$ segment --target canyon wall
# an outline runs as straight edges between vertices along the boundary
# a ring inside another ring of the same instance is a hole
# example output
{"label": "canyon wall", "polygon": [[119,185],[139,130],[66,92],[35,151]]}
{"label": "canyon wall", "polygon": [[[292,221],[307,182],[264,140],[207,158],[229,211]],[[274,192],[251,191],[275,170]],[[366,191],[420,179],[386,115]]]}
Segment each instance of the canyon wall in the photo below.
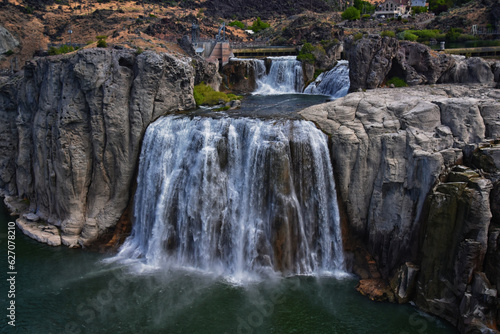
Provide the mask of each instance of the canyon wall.
{"label": "canyon wall", "polygon": [[480,86],[441,85],[394,89],[381,89],[350,94],[335,101],[306,109],[300,113],[306,119],[312,121],[330,136],[332,157],[339,195],[352,233],[360,239],[375,260],[382,278],[391,282],[393,299],[403,303],[416,297],[417,304],[427,311],[439,315],[465,331],[486,326],[495,328],[498,321],[496,283],[498,279],[499,258],[498,191],[500,175],[500,115],[500,90]]}
{"label": "canyon wall", "polygon": [[21,197],[32,212],[44,220],[60,228],[61,243],[71,246],[90,243],[107,230],[114,227],[129,202],[141,144],[146,127],[160,116],[172,112],[193,108],[195,104],[192,95],[194,72],[189,60],[180,60],[169,55],[145,52],[138,55],[132,50],[87,49],[70,55],[36,59],[26,64],[23,76],[0,84],[0,103],[3,118],[0,157],[1,168],[0,183],[4,195]]}

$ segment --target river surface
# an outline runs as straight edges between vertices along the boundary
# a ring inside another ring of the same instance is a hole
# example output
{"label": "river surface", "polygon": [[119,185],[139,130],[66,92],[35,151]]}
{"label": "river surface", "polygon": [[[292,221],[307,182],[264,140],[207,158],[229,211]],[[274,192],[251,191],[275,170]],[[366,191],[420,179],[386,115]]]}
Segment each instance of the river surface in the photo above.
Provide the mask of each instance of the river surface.
{"label": "river surface", "polygon": [[[12,328],[3,321],[0,327],[1,333],[215,333],[402,333],[457,333],[451,327],[436,318],[423,314],[411,306],[372,302],[355,291],[357,280],[353,277],[342,278],[309,276],[278,277],[244,284],[229,281],[225,278],[189,268],[171,268],[167,270],[150,270],[103,262],[109,255],[61,247],[50,247],[29,239],[17,229],[16,242],[17,276],[16,289],[16,327]],[[2,204],[0,214],[1,236],[0,243],[2,251],[6,253],[6,224],[11,219]],[[6,256],[2,256],[1,269],[1,281],[6,282]],[[6,285],[2,284],[2,309],[6,309]]]}

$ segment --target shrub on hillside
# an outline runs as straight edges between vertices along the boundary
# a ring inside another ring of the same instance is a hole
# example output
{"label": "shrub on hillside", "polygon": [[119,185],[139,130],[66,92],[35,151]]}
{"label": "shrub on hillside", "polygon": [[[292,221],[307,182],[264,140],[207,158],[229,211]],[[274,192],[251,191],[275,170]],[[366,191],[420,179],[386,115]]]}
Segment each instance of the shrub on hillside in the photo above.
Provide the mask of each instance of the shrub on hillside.
{"label": "shrub on hillside", "polygon": [[379,34],[383,37],[394,37],[392,38],[396,37],[395,33],[394,31],[386,30],[384,31],[383,31]]}
{"label": "shrub on hillside", "polygon": [[51,55],[56,55],[65,54],[71,52],[75,50],[73,46],[63,45],[62,46],[58,48],[54,47],[50,47],[48,52],[50,56]]}
{"label": "shrub on hillside", "polygon": [[348,7],[342,14],[342,19],[347,20],[355,20],[360,19],[360,12],[357,8],[353,7]]}
{"label": "shrub on hillside", "polygon": [[257,20],[252,23],[251,30],[252,30],[256,33],[260,31],[270,27],[270,24],[265,22],[260,19],[260,17],[257,17]]}
{"label": "shrub on hillside", "polygon": [[237,27],[243,30],[247,29],[246,28],[246,26],[243,22],[239,21],[235,20],[237,21],[233,21],[228,24],[228,25],[233,27]]}
{"label": "shrub on hillside", "polygon": [[414,6],[416,7],[412,7],[412,12],[413,14],[417,14],[426,13],[428,11],[427,8],[428,7],[420,6]]}
{"label": "shrub on hillside", "polygon": [[305,43],[300,50],[297,56],[297,60],[305,62],[313,63],[317,60],[313,53],[315,51],[315,47],[310,43]]}

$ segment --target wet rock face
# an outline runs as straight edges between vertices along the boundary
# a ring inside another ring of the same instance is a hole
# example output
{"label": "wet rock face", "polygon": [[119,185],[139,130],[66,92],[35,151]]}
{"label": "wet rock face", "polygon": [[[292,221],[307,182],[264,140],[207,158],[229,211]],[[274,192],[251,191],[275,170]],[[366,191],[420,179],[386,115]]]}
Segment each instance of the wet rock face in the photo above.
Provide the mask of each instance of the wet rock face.
{"label": "wet rock face", "polygon": [[252,60],[231,60],[228,64],[223,67],[222,72],[222,84],[221,88],[226,88],[238,93],[251,93],[257,88],[256,84],[256,80],[258,76],[258,73],[256,73],[257,68]]}
{"label": "wet rock face", "polygon": [[62,244],[71,246],[90,243],[106,230],[114,226],[122,214],[129,200],[131,186],[137,163],[141,140],[147,126],[161,115],[194,107],[192,92],[194,74],[191,64],[168,55],[145,52],[137,56],[132,51],[122,50],[88,49],[69,56],[42,58],[27,64],[22,82],[18,83],[17,116],[18,148],[14,155],[2,158],[17,166],[15,177],[9,178],[8,168],[1,169],[5,192],[30,200],[30,209],[43,219],[60,228]]}
{"label": "wet rock face", "polygon": [[371,35],[366,38],[356,40],[351,37],[345,40],[345,52],[350,65],[350,78],[351,82],[350,91],[356,91],[360,89],[371,89],[379,87],[392,77],[398,77],[405,80],[409,86],[440,83],[470,83],[491,84],[498,81],[496,70],[498,63],[488,62],[481,58],[450,55],[431,50],[428,46],[419,43],[404,41],[398,42],[395,38],[381,37],[377,35]]}
{"label": "wet rock face", "polygon": [[[425,86],[397,89],[382,89],[350,94],[333,102],[305,109],[301,115],[316,124],[330,136],[331,152],[340,200],[344,204],[351,231],[366,243],[369,253],[374,257],[383,279],[389,281],[396,300],[403,302],[416,298],[419,306],[452,322],[464,332],[484,326],[493,326],[496,322],[496,285],[499,279],[499,192],[498,187],[500,158],[497,131],[500,129],[490,110],[500,110],[498,90],[477,86],[439,85],[434,87]],[[466,163],[472,167],[451,169],[454,165]]]}

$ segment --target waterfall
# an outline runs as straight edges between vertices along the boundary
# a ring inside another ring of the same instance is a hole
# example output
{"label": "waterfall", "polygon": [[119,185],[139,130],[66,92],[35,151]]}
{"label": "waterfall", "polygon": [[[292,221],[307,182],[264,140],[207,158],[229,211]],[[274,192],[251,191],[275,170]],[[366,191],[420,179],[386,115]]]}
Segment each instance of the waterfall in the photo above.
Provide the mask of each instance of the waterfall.
{"label": "waterfall", "polygon": [[[257,79],[257,88],[254,94],[263,95],[290,94],[297,93],[301,93],[304,87],[304,82],[301,62],[296,60],[296,56],[287,56],[285,57],[270,57],[268,58],[271,62],[269,73]],[[262,61],[261,66],[265,63]]]}
{"label": "waterfall", "polygon": [[338,98],[347,95],[350,86],[348,61],[342,60],[337,63],[337,64],[333,69],[327,72],[321,73],[315,81],[308,85],[304,91],[304,93],[313,94],[317,94],[328,95],[334,98]]}
{"label": "waterfall", "polygon": [[168,116],[161,118],[149,126],[146,132],[140,158],[137,189],[134,201],[134,223],[132,233],[120,250],[117,258],[132,259],[157,267],[175,266],[192,267],[239,279],[277,272],[287,275],[298,274],[331,273],[343,270],[343,256],[336,193],[326,136],[308,121],[240,119],[222,118]]}

